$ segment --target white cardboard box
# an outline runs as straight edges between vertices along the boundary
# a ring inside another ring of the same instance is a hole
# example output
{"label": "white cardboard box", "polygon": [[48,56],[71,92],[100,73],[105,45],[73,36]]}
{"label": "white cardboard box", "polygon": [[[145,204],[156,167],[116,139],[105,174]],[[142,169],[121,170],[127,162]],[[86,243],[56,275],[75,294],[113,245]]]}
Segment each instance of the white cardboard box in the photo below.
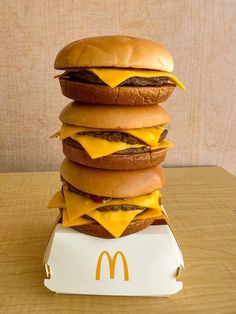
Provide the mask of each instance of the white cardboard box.
{"label": "white cardboard box", "polygon": [[176,293],[182,289],[183,283],[177,280],[179,274],[184,265],[182,254],[172,233],[168,225],[154,225],[150,226],[144,230],[134,234],[116,239],[105,239],[89,236],[78,232],[71,228],[64,228],[61,224],[57,224],[54,230],[45,253],[44,259],[47,277],[44,281],[45,286],[51,290],[60,293],[107,295],[140,296],[167,296]]}

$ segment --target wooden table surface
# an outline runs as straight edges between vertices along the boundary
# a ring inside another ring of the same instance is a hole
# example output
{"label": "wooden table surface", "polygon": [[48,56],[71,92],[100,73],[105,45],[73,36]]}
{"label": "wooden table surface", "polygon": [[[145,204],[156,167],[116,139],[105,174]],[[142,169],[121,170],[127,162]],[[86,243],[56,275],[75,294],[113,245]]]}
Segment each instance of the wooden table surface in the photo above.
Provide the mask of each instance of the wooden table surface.
{"label": "wooden table surface", "polygon": [[175,233],[184,255],[186,267],[183,277],[185,289],[176,295],[169,298],[114,297],[68,295],[55,294],[46,289],[43,284],[44,272],[42,265],[42,257],[57,214],[57,210],[48,210],[46,205],[53,192],[57,191],[60,186],[59,177],[57,172],[41,173],[13,173],[0,175],[0,313],[38,313],[129,313],[209,313],[236,313],[236,179],[222,168],[212,167],[203,167],[199,168],[180,168],[166,169],[167,185],[163,191],[165,207],[170,217]]}

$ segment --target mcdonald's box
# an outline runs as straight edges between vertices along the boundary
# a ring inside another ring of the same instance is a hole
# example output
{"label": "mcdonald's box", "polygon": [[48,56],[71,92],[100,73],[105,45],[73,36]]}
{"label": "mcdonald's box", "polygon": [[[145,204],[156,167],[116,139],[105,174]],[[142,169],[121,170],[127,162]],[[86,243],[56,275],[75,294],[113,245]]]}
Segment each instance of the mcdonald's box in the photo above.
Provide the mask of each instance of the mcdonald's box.
{"label": "mcdonald's box", "polygon": [[47,278],[44,281],[45,286],[51,290],[60,293],[106,295],[141,296],[166,296],[174,294],[182,289],[183,283],[179,280],[179,276],[184,265],[182,255],[177,243],[168,225],[153,225],[140,232],[125,237],[114,239],[105,239],[89,236],[78,232],[71,228],[64,228],[61,224],[57,224],[52,234],[46,250],[44,260]]}

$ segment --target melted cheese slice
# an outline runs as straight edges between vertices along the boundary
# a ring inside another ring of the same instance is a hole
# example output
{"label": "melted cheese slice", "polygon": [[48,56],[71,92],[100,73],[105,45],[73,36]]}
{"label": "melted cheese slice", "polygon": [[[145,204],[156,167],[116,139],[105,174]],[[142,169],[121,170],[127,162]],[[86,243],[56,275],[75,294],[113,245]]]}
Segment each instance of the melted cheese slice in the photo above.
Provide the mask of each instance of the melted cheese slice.
{"label": "melted cheese slice", "polygon": [[74,134],[76,135],[71,136],[71,138],[80,143],[92,159],[94,159],[105,156],[109,155],[116,152],[130,148],[137,148],[145,146],[146,145],[136,144],[133,145],[122,142],[114,142],[108,141],[104,139],[93,137],[88,135],[84,135]]}
{"label": "melted cheese slice", "polygon": [[52,198],[49,202],[47,207],[50,208],[66,208],[66,204],[65,199],[62,194],[61,191],[58,191],[58,192],[54,194]]}
{"label": "melted cheese slice", "polygon": [[147,144],[148,146],[153,147],[151,146],[156,146],[159,140],[162,133],[163,133],[166,128],[162,127],[149,127],[151,128],[138,129],[122,130],[122,132],[127,133],[141,140]]}
{"label": "melted cheese slice", "polygon": [[183,90],[187,89],[186,88],[177,78],[176,76],[170,73],[154,70],[129,69],[109,68],[87,68],[82,70],[84,70],[89,71],[93,73],[98,77],[105,83],[112,88],[116,87],[117,86],[126,80],[132,77],[142,77],[146,78],[157,77],[167,77]]}
{"label": "melted cheese slice", "polygon": [[[71,125],[66,124],[62,124],[61,130],[50,137],[55,137],[60,136],[61,141],[66,138],[70,137],[81,144],[86,151],[92,159],[100,158],[128,148],[135,148],[144,147],[144,144],[129,144],[122,142],[115,142],[109,141],[105,139],[98,138],[88,135],[80,135],[79,132],[97,131],[101,131],[101,129],[94,129],[83,127],[79,127]],[[141,140],[148,146],[153,150],[163,148],[168,148],[173,147],[173,143],[166,141],[158,142],[162,133],[166,129],[163,127],[152,127],[150,128],[138,129],[120,130],[121,132],[129,134]]]}
{"label": "melted cheese slice", "polygon": [[65,188],[63,188],[63,191],[65,199],[67,212],[68,218],[69,220],[73,220],[87,214],[92,210],[96,208],[96,203],[95,203],[91,200],[88,198],[82,196],[77,193],[74,193],[69,191]]}
{"label": "melted cheese slice", "polygon": [[88,224],[94,223],[94,221],[87,219],[86,219],[82,217],[75,218],[74,220],[70,220],[68,217],[67,211],[65,208],[63,211],[63,226],[66,227],[78,226]]}
{"label": "melted cheese slice", "polygon": [[83,127],[76,126],[63,123],[59,132],[60,139],[63,140],[76,134],[81,132],[96,131],[101,130],[99,129],[94,129]]}
{"label": "melted cheese slice", "polygon": [[163,218],[163,216],[162,212],[158,212],[157,214],[157,210],[152,208],[151,208],[147,210],[146,210],[142,213],[136,216],[134,219],[135,220],[145,219],[152,218],[160,219],[162,216]]}
{"label": "melted cheese slice", "polygon": [[[64,208],[63,213],[63,226],[68,227],[78,225],[88,224],[93,222],[80,216],[86,215],[85,214],[97,221],[99,223],[115,237],[119,237],[127,227],[132,220],[150,218],[159,218],[162,214],[162,210],[158,202],[160,194],[158,190],[150,194],[133,198],[121,199],[113,199],[104,204],[96,203],[89,199],[79,194],[68,191],[64,187],[63,191],[65,196],[65,200],[61,192],[57,192],[52,198],[48,206],[50,208],[56,208],[54,207]],[[143,211],[141,210],[136,210],[124,211],[120,210],[116,211],[96,211],[100,207],[115,205],[121,205],[123,204],[137,205],[139,206],[148,208],[143,214],[137,215]]]}
{"label": "melted cheese slice", "polygon": [[133,198],[121,199],[113,199],[103,204],[94,202],[90,199],[79,194],[68,191],[64,188],[63,190],[64,192],[66,205],[68,216],[70,220],[80,217],[86,214],[88,215],[92,211],[101,207],[115,205],[120,205],[124,204],[129,205],[135,205],[143,207],[152,208],[156,210],[156,214],[161,214],[161,208],[158,201],[159,197],[159,191],[155,191],[151,194],[137,197]]}
{"label": "melted cheese slice", "polygon": [[96,220],[99,224],[103,226],[107,231],[117,238],[118,237],[122,234],[129,224],[137,214],[138,214],[143,210],[136,210],[124,211],[120,210],[111,212],[112,211],[102,212],[95,210],[89,214],[89,216]]}
{"label": "melted cheese slice", "polygon": [[159,143],[157,143],[159,144],[154,147],[151,147],[151,150],[154,150],[164,148],[170,148],[174,146],[174,144],[172,142],[168,141],[163,141]]}
{"label": "melted cheese slice", "polygon": [[[129,134],[141,140],[149,146],[151,147],[156,145],[158,142],[161,135],[164,131],[167,128],[163,127],[148,127],[150,128],[135,129],[119,130],[120,132]],[[56,133],[51,137],[55,137],[60,136],[60,139],[63,140],[76,134],[81,132],[98,131],[112,131],[114,130],[99,129],[95,129],[70,125],[66,124],[63,123],[59,132]]]}

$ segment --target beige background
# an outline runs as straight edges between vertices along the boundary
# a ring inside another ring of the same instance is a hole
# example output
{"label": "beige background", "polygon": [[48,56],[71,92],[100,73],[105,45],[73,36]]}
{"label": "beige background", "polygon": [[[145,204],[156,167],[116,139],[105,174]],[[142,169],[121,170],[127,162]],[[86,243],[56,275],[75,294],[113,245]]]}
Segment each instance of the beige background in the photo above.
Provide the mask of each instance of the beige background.
{"label": "beige background", "polygon": [[235,89],[236,8],[236,1],[218,0],[187,1],[181,0],[166,1],[142,0],[130,1],[124,0],[110,1],[106,0],[82,1],[63,0],[51,1],[41,0],[9,1],[1,0],[0,5],[0,31],[1,55],[0,60],[1,76],[0,80],[1,110],[0,121],[1,129],[0,146],[1,150],[0,161],[0,171],[41,171],[58,169],[62,156],[60,143],[56,140],[49,140],[48,136],[59,128],[58,113],[70,101],[61,95],[58,81],[52,77],[58,73],[52,68],[56,52],[68,42],[84,37],[105,34],[126,34],[153,39],[167,46],[171,51],[175,60],[175,73],[188,87],[187,91],[176,90],[172,97],[165,105],[172,118],[170,137],[177,145],[170,151],[165,166],[219,165],[236,175],[236,158]]}

